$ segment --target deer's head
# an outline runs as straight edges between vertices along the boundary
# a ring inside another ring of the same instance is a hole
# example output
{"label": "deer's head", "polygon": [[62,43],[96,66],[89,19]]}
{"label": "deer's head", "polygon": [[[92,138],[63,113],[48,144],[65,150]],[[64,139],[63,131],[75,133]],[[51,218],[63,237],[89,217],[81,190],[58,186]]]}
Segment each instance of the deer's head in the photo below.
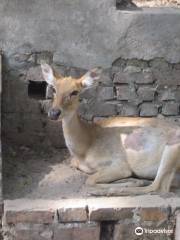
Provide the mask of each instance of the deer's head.
{"label": "deer's head", "polygon": [[49,117],[53,120],[58,120],[59,118],[65,116],[63,115],[77,110],[79,103],[79,94],[83,88],[85,88],[93,86],[97,81],[100,77],[102,71],[101,68],[95,68],[87,72],[85,75],[78,79],[70,77],[63,77],[59,74],[55,73],[51,67],[47,64],[42,64],[41,67],[43,76],[46,82],[53,87],[54,91],[53,103],[51,108],[48,113]]}

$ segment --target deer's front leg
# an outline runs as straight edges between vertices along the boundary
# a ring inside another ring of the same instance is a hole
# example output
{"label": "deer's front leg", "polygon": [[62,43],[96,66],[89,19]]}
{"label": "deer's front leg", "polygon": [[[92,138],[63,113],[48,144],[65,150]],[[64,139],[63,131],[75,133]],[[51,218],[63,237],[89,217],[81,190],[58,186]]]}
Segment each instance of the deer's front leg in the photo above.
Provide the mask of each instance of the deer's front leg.
{"label": "deer's front leg", "polygon": [[79,164],[79,160],[75,157],[74,156],[71,158],[70,167],[78,169]]}
{"label": "deer's front leg", "polygon": [[88,177],[87,181],[86,182],[87,185],[93,186],[97,184],[104,183],[111,183],[111,182],[125,178],[131,177],[132,173],[130,169],[127,167],[123,169],[118,166],[114,165],[116,166],[111,166],[104,168],[103,168],[94,174]]}
{"label": "deer's front leg", "polygon": [[83,172],[88,174],[92,174],[94,171],[91,170],[93,169],[90,169],[87,165],[83,163],[84,162],[80,160],[76,157],[74,155],[71,159],[70,167],[71,166],[73,168],[75,168]]}

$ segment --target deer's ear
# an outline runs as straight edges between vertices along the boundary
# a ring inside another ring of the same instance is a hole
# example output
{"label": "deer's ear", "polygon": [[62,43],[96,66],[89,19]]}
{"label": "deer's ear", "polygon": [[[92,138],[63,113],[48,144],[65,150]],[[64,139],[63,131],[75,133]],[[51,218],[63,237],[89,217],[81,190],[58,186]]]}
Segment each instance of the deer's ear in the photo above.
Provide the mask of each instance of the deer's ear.
{"label": "deer's ear", "polygon": [[102,71],[102,68],[98,67],[99,68],[95,68],[87,72],[81,79],[81,85],[84,87],[90,87],[96,85],[98,80],[100,79]]}
{"label": "deer's ear", "polygon": [[50,65],[49,65],[45,63],[43,64],[41,64],[42,73],[45,80],[48,84],[54,86],[55,81],[55,77],[53,71],[53,70]]}

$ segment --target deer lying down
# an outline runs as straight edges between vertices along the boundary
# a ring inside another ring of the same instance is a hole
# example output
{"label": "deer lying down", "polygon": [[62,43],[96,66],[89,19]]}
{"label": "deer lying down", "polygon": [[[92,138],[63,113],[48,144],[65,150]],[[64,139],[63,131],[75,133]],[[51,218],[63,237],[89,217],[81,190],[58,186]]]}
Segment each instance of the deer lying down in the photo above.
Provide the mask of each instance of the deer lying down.
{"label": "deer lying down", "polygon": [[[53,69],[48,64],[42,64],[41,66],[44,79],[53,87],[55,91],[52,107],[47,115],[53,120],[62,119],[62,124],[65,141],[70,153],[72,157],[72,165],[89,175],[86,184],[96,187],[95,194],[114,195],[143,194],[153,192],[168,192],[170,188],[172,180],[176,171],[180,170],[180,128],[162,120],[150,118],[135,118],[117,117],[111,118],[105,121],[100,121],[96,124],[90,124],[85,122],[78,116],[77,111],[79,104],[79,94],[83,88],[90,87],[97,82],[101,74],[101,70],[96,68],[86,73],[83,77],[76,79],[69,77],[63,77],[54,73]],[[140,179],[154,179],[148,186],[142,186],[142,180],[136,181],[135,186],[132,183],[124,185],[121,183],[112,183],[119,180],[133,177]]]}

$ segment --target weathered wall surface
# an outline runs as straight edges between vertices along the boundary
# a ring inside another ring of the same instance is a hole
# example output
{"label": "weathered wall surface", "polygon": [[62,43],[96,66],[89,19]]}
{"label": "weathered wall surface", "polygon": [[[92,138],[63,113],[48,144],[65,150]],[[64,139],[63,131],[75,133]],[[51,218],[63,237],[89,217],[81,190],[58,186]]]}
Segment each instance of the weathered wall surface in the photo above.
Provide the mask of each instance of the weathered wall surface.
{"label": "weathered wall surface", "polygon": [[[0,239],[2,239],[1,231],[2,225],[3,207],[3,203],[2,188],[2,148],[1,133],[0,134]],[[0,109],[1,107],[1,99],[2,93],[1,95],[2,91],[2,58],[0,54]],[[1,130],[1,112],[0,114],[0,132]]]}
{"label": "weathered wall surface", "polygon": [[3,130],[3,136],[16,143],[36,146],[40,144],[60,147],[64,146],[61,128],[59,123],[53,123],[47,119],[46,111],[49,104],[49,100],[39,101],[28,96],[28,81],[41,81],[42,77],[37,69],[41,61],[55,64],[63,75],[81,76],[88,69],[97,65],[104,67],[105,71],[101,86],[93,91],[83,93],[85,101],[88,105],[83,103],[80,110],[81,115],[89,121],[97,117],[105,117],[113,115],[132,116],[156,116],[160,114],[164,116],[179,116],[180,60],[180,9],[150,9],[135,11],[118,11],[114,0],[87,1],[79,0],[72,1],[56,0],[52,1],[46,0],[31,1],[20,0],[12,1],[1,0],[0,9],[1,20],[0,25],[0,47],[4,51],[3,66],[3,104],[2,108]]}
{"label": "weathered wall surface", "polygon": [[0,46],[10,58],[11,54],[17,52],[41,51],[46,50],[54,52],[54,61],[64,63],[73,66],[85,68],[89,68],[96,65],[101,65],[104,67],[109,67],[115,59],[120,57],[127,59],[135,58],[149,60],[157,57],[161,57],[172,63],[180,62],[180,23],[180,11],[177,9],[148,9],[150,10],[124,12],[116,10],[115,0],[101,0],[97,1],[93,0],[88,1],[78,0],[71,1],[67,0],[53,0],[55,1],[45,0],[31,1],[19,0],[13,1],[1,0],[0,9],[0,14],[1,18],[0,27],[1,34],[0,39]]}

